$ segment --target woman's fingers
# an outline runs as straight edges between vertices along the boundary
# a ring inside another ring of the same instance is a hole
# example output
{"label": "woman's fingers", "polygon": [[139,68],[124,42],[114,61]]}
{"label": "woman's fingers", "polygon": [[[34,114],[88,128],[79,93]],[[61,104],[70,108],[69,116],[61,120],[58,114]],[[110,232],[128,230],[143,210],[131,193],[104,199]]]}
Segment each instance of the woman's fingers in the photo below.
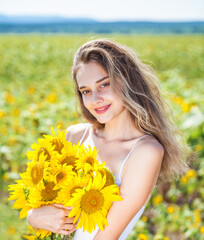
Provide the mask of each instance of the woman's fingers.
{"label": "woman's fingers", "polygon": [[72,211],[70,210],[66,210],[64,209],[65,218],[66,217],[68,217],[70,212]]}
{"label": "woman's fingers", "polygon": [[74,208],[70,206],[66,207],[64,205],[60,204],[52,204],[52,205],[57,207],[60,208],[67,209],[68,210],[72,210]]}
{"label": "woman's fingers", "polygon": [[69,215],[71,211],[72,210],[64,210],[64,216],[67,218],[72,218],[74,217],[69,217]]}
{"label": "woman's fingers", "polygon": [[75,231],[75,229],[71,230],[67,230],[69,231],[61,230],[57,233],[59,234],[66,235],[68,235]]}
{"label": "woman's fingers", "polygon": [[[74,224],[73,226],[74,217],[70,218],[67,217],[71,211],[70,207],[65,207],[61,204],[51,204],[53,205],[48,205],[37,208],[32,211],[29,212],[29,222],[32,227],[38,229],[45,229],[52,232],[59,233],[59,231],[61,231],[60,233],[66,235],[67,235],[76,230],[74,227],[76,226]],[[68,228],[68,231],[64,231],[67,230]],[[33,212],[34,210],[35,214]]]}
{"label": "woman's fingers", "polygon": [[68,217],[70,212],[73,208],[74,207],[68,206],[69,207],[64,207],[64,205],[60,204],[51,204],[54,206],[58,208],[60,208],[64,210],[64,213],[65,217]]}
{"label": "woman's fingers", "polygon": [[63,224],[62,229],[63,230],[68,230],[68,231],[76,229],[74,228],[76,227],[72,224]]}
{"label": "woman's fingers", "polygon": [[73,223],[74,219],[74,217],[68,218],[69,217],[65,217],[64,222],[64,223],[68,224]]}
{"label": "woman's fingers", "polygon": [[74,225],[72,224],[65,224],[61,227],[63,228],[59,231],[58,232],[59,234],[68,235],[75,231],[76,229]]}

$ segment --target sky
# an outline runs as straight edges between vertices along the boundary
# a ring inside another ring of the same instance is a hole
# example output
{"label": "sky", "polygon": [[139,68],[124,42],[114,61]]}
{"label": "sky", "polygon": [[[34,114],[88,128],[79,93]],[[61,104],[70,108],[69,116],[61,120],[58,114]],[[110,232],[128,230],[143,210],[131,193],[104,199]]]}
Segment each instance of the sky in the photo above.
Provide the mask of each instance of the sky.
{"label": "sky", "polygon": [[132,20],[143,20],[166,21],[193,21],[200,20],[204,21],[204,0],[120,0],[99,0],[101,1],[93,0],[0,0],[0,14],[9,15],[50,15],[66,17],[87,17],[102,21]]}

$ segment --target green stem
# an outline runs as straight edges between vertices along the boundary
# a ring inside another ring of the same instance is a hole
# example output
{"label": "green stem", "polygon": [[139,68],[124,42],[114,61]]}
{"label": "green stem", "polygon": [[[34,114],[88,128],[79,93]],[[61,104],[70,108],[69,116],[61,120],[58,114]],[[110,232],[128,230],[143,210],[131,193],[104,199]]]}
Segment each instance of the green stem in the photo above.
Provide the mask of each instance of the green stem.
{"label": "green stem", "polygon": [[63,240],[68,240],[68,235],[64,235]]}
{"label": "green stem", "polygon": [[54,233],[52,233],[51,236],[51,240],[54,240]]}

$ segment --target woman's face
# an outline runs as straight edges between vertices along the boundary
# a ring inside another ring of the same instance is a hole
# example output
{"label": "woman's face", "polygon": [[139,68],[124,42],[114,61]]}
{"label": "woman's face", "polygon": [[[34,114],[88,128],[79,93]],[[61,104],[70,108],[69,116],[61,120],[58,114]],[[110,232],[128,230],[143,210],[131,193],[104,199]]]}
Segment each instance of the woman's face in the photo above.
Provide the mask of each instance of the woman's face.
{"label": "woman's face", "polygon": [[110,84],[110,80],[108,75],[106,71],[96,62],[93,61],[88,63],[83,64],[78,70],[76,77],[77,82],[79,91],[81,92],[84,105],[95,118],[101,123],[106,123],[110,121],[121,113],[125,109],[122,101],[112,90]]}

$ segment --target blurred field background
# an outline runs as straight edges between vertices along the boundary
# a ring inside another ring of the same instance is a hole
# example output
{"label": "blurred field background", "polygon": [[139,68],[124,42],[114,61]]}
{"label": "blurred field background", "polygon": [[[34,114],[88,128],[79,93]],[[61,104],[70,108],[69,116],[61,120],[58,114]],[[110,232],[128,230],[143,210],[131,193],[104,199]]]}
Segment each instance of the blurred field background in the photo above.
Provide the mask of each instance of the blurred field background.
{"label": "blurred field background", "polygon": [[[90,35],[24,35],[0,35],[0,184],[1,188],[0,195],[1,199],[0,206],[0,239],[15,240],[23,239],[22,235],[28,232],[28,225],[25,219],[19,220],[18,211],[12,209],[13,202],[8,202],[8,184],[13,184],[15,179],[19,178],[18,173],[25,170],[27,161],[26,152],[30,149],[30,145],[45,133],[50,134],[50,127],[60,125],[62,129],[66,129],[69,125],[82,121],[76,113],[72,79],[71,78],[71,68],[73,56],[79,46],[88,40],[93,39]],[[176,123],[183,132],[188,143],[198,155],[192,166],[192,169],[179,179],[171,183],[154,190],[153,194],[142,216],[129,236],[128,240],[136,239],[141,240],[151,239],[156,240],[179,240],[188,239],[199,240],[204,239],[204,148],[203,144],[204,136],[204,92],[203,88],[204,74],[204,35],[198,35],[105,35],[96,37],[104,37],[115,40],[134,49],[143,62],[149,64],[154,68],[159,79],[161,86],[166,92],[165,99],[172,105]]]}

